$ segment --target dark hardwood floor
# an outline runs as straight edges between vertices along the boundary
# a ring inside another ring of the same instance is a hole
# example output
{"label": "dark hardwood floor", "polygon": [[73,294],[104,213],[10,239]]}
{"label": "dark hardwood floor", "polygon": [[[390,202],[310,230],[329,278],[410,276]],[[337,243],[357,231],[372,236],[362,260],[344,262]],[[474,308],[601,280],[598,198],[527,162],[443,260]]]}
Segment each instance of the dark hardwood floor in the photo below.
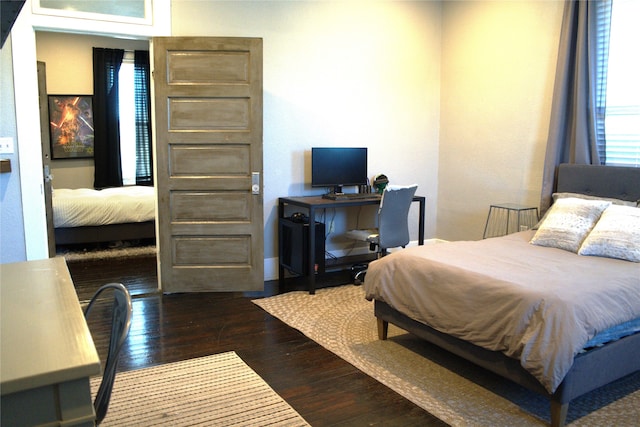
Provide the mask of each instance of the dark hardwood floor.
{"label": "dark hardwood floor", "polygon": [[[134,317],[131,330],[120,360],[119,372],[229,351],[234,351],[313,426],[446,426],[443,422],[357,369],[337,356],[253,304],[252,299],[277,293],[277,282],[265,282],[265,292],[258,294],[229,293],[181,294],[164,295],[157,292],[157,279],[155,258],[151,257],[93,261],[69,262],[68,266],[81,301],[87,301],[99,286],[112,281],[123,283],[133,296]],[[96,305],[88,322],[101,358],[105,356],[109,331],[107,323],[108,303]]]}

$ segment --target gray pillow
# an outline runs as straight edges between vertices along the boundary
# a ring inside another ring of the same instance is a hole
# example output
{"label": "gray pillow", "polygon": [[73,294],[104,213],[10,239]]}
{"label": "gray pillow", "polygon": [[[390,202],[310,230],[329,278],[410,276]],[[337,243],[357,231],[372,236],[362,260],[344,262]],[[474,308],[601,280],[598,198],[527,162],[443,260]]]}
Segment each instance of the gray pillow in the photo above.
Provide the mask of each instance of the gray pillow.
{"label": "gray pillow", "polygon": [[[608,201],[615,205],[629,206],[634,207],[640,206],[640,200],[636,201],[629,201],[620,199],[586,195],[585,194],[565,192],[560,192],[558,193],[553,193],[552,196],[553,203],[560,199],[567,198],[576,198],[586,200],[599,200]],[[543,217],[532,229],[537,230],[544,220],[549,211],[548,209]]]}
{"label": "gray pillow", "polygon": [[640,262],[640,209],[627,206],[622,206],[612,205],[605,210],[593,229],[586,238],[579,250],[578,255],[588,255],[606,257],[620,259],[635,262]]}
{"label": "gray pillow", "polygon": [[581,245],[600,217],[602,212],[612,204],[608,201],[596,200],[587,200],[575,198],[564,198],[556,201],[551,207],[530,243],[540,246],[552,247],[577,253]]}

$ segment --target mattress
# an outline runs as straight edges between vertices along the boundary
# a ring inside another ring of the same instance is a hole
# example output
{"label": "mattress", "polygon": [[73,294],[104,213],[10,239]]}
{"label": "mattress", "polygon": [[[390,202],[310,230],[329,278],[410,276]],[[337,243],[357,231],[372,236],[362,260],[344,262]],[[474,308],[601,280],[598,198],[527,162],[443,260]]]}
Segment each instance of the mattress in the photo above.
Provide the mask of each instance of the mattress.
{"label": "mattress", "polygon": [[54,224],[54,228],[93,226],[151,221],[155,219],[155,188],[146,186],[129,186],[97,190],[84,188],[80,189],[54,189],[52,199]]}
{"label": "mattress", "polygon": [[583,351],[587,351],[592,348],[601,346],[605,344],[639,332],[640,332],[640,317],[632,320],[612,327],[600,332],[587,342],[584,347]]}
{"label": "mattress", "polygon": [[371,263],[364,284],[367,298],[380,300],[406,315],[439,331],[470,342],[492,351],[499,351],[518,360],[552,394],[571,367],[574,357],[599,333],[640,317],[640,264],[608,258],[580,256],[565,250],[529,245],[533,230],[502,237],[472,242],[454,242],[422,246],[399,251]]}

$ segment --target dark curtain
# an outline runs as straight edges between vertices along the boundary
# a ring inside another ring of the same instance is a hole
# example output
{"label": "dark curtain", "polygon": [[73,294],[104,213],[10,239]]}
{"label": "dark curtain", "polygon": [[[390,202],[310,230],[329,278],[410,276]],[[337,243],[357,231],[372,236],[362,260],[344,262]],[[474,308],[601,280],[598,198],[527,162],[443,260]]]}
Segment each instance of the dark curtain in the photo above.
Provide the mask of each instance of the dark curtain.
{"label": "dark curtain", "polygon": [[134,51],[134,74],[135,96],[135,117],[136,139],[136,184],[153,186],[154,182],[153,171],[153,162],[151,144],[152,131],[151,126],[150,90],[150,70],[149,51]]}
{"label": "dark curtain", "polygon": [[551,117],[544,168],[540,208],[541,213],[545,212],[551,204],[551,198],[554,188],[557,166],[561,163],[592,164],[604,164],[604,116],[606,97],[606,74],[608,55],[611,0],[584,1],[572,0],[565,2],[552,105]]}
{"label": "dark curtain", "polygon": [[120,144],[119,117],[118,75],[124,54],[124,49],[115,49],[93,48],[94,91],[93,106],[95,136],[94,145],[94,160],[95,166],[94,187],[98,189],[123,186],[122,176]]}

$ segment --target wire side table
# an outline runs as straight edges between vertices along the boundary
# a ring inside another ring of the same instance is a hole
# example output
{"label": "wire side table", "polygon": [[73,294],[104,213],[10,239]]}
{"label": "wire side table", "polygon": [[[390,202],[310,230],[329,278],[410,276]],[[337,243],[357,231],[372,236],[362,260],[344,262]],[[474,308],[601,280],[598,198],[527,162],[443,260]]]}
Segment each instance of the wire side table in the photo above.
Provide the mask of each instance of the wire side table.
{"label": "wire side table", "polygon": [[538,208],[522,205],[510,203],[491,204],[490,207],[483,235],[483,239],[501,236],[524,230],[529,229],[535,226],[539,219]]}

